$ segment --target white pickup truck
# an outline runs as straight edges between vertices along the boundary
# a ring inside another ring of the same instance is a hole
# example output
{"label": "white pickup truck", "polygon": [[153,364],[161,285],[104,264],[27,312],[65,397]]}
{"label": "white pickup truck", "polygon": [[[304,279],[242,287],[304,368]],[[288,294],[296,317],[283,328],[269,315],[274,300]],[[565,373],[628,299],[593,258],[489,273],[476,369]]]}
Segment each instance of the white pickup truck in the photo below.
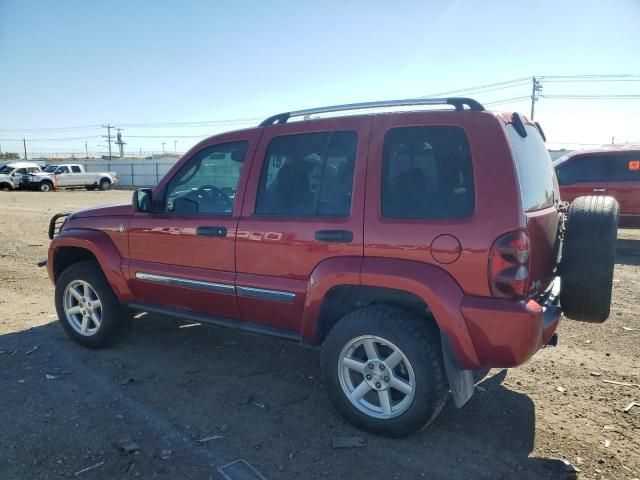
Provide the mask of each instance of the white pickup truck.
{"label": "white pickup truck", "polygon": [[48,165],[42,172],[36,173],[23,177],[23,181],[22,185],[24,188],[35,189],[46,192],[51,191],[58,187],[67,188],[71,188],[84,187],[89,190],[99,189],[102,190],[109,190],[114,184],[118,183],[117,172],[85,172],[84,167],[78,164],[60,164],[58,165]]}

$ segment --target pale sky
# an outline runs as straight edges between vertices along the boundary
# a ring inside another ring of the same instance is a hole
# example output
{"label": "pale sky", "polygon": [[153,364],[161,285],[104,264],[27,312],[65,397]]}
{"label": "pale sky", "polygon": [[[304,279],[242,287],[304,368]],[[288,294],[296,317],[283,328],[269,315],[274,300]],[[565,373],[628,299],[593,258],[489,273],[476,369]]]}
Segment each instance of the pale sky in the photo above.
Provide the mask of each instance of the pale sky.
{"label": "pale sky", "polygon": [[[534,76],[640,74],[639,0],[525,1],[322,1],[172,1],[0,0],[0,145],[3,151],[22,152],[22,137],[27,138],[29,152],[84,152],[86,140],[90,152],[105,153],[102,124],[108,123],[122,128],[127,151],[150,150],[172,150],[185,151],[203,136],[259,123],[260,119],[282,111],[340,103],[414,97]],[[536,120],[540,121],[552,146],[562,143],[609,143],[614,135],[617,142],[640,142],[640,76],[615,82],[563,82],[543,79],[543,95],[636,95],[629,99],[572,99],[541,98],[536,105]],[[515,99],[487,107],[530,113],[531,80],[524,80],[497,90],[468,94],[484,103]],[[204,122],[204,125],[183,125],[187,122]]]}

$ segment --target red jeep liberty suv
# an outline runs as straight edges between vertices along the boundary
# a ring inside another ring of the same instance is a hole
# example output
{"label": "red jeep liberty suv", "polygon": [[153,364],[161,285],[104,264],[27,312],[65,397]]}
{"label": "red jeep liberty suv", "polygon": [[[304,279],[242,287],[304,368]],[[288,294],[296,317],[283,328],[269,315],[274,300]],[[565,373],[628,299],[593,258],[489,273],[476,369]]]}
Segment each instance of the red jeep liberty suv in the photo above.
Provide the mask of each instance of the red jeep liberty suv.
{"label": "red jeep liberty suv", "polygon": [[[618,213],[616,200],[602,196],[579,197],[570,205],[560,202],[556,178],[539,125],[518,114],[488,112],[474,99],[452,98],[387,101],[319,108],[275,115],[254,128],[216,135],[194,146],[153,189],[138,189],[131,204],[58,214],[51,219],[48,272],[55,285],[55,302],[60,321],[71,338],[88,347],[102,347],[115,340],[130,317],[129,310],[170,314],[184,319],[273,335],[321,347],[323,381],[334,405],[350,422],[370,432],[401,437],[424,427],[440,412],[450,392],[459,408],[474,394],[473,372],[493,367],[514,367],[527,361],[539,349],[558,340],[555,333],[561,314],[577,320],[603,322],[609,315]],[[344,115],[355,109],[366,109],[365,114]]]}

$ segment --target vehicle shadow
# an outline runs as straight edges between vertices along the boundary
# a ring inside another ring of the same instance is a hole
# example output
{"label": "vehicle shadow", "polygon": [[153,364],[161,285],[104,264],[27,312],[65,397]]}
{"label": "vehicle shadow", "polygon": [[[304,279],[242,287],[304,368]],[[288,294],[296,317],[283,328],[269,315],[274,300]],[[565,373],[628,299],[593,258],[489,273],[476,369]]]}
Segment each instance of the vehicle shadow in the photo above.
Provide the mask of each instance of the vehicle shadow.
{"label": "vehicle shadow", "polygon": [[[135,321],[132,333],[120,344],[105,350],[87,350],[69,341],[56,323],[0,337],[0,367],[6,374],[0,378],[0,410],[10,415],[12,427],[0,433],[0,443],[31,451],[33,444],[49,442],[52,436],[84,442],[79,425],[86,425],[87,444],[107,457],[105,464],[91,473],[91,479],[120,477],[129,460],[120,457],[110,444],[123,436],[136,435],[136,441],[145,446],[145,436],[165,438],[167,432],[153,433],[150,418],[171,429],[197,452],[213,453],[225,462],[243,457],[268,479],[334,478],[525,479],[570,479],[575,477],[560,460],[530,457],[535,439],[535,406],[529,397],[503,387],[506,370],[485,379],[468,405],[457,411],[449,401],[436,421],[422,432],[403,439],[389,439],[363,433],[344,422],[329,403],[320,380],[318,351],[285,341],[218,328],[185,323],[150,314]],[[163,464],[156,454],[138,460],[137,472],[147,479],[158,465],[174,479],[182,467],[191,473],[188,478],[216,478],[212,465],[197,465],[177,446],[173,459]],[[71,442],[58,442],[49,461],[43,457],[38,465],[29,458],[25,471],[18,471],[0,454],[0,475],[58,471],[57,458],[73,458]],[[111,405],[122,395],[128,401],[116,408],[128,421],[125,425],[114,424],[113,412],[105,407],[80,409],[72,422],[54,420],[69,417],[68,407],[99,394],[98,405]],[[332,438],[362,436],[365,444],[360,448],[333,449]],[[46,410],[53,420],[43,424],[35,415],[38,398],[47,400]],[[197,440],[212,435],[221,435],[207,444]],[[45,371],[53,371],[57,379],[43,380]],[[23,352],[38,344],[39,350],[27,355]],[[32,382],[28,376],[37,373],[39,380]],[[136,415],[125,410],[139,410]]]}

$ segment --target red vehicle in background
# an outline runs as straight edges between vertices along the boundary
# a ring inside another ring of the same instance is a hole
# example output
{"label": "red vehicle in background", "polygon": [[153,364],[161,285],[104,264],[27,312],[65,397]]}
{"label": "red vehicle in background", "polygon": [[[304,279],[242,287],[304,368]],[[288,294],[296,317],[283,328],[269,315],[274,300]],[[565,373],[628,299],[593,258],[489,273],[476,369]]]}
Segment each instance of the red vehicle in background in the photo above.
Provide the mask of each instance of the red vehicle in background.
{"label": "red vehicle in background", "polygon": [[[345,105],[282,113],[268,118],[257,127],[214,136],[193,147],[153,189],[138,189],[131,204],[58,214],[50,221],[48,272],[55,285],[55,302],[59,318],[68,335],[81,345],[96,348],[111,344],[130,317],[128,310],[169,314],[188,320],[273,335],[321,347],[323,384],[337,409],[352,423],[370,432],[401,437],[424,427],[440,412],[450,392],[457,407],[464,405],[474,393],[474,372],[493,367],[514,367],[527,361],[539,348],[554,344],[561,313],[576,320],[602,322],[609,316],[618,211],[614,198],[603,196],[578,197],[570,207],[560,201],[556,177],[539,126],[519,114],[489,112],[471,98],[401,100]],[[344,115],[345,110],[411,107],[418,111]]]}
{"label": "red vehicle in background", "polygon": [[561,200],[571,202],[577,197],[587,195],[605,195],[613,197],[618,201],[620,209],[620,226],[635,227],[640,227],[640,146],[629,147],[606,147],[599,149],[572,152],[558,159],[554,162],[561,193]]}

